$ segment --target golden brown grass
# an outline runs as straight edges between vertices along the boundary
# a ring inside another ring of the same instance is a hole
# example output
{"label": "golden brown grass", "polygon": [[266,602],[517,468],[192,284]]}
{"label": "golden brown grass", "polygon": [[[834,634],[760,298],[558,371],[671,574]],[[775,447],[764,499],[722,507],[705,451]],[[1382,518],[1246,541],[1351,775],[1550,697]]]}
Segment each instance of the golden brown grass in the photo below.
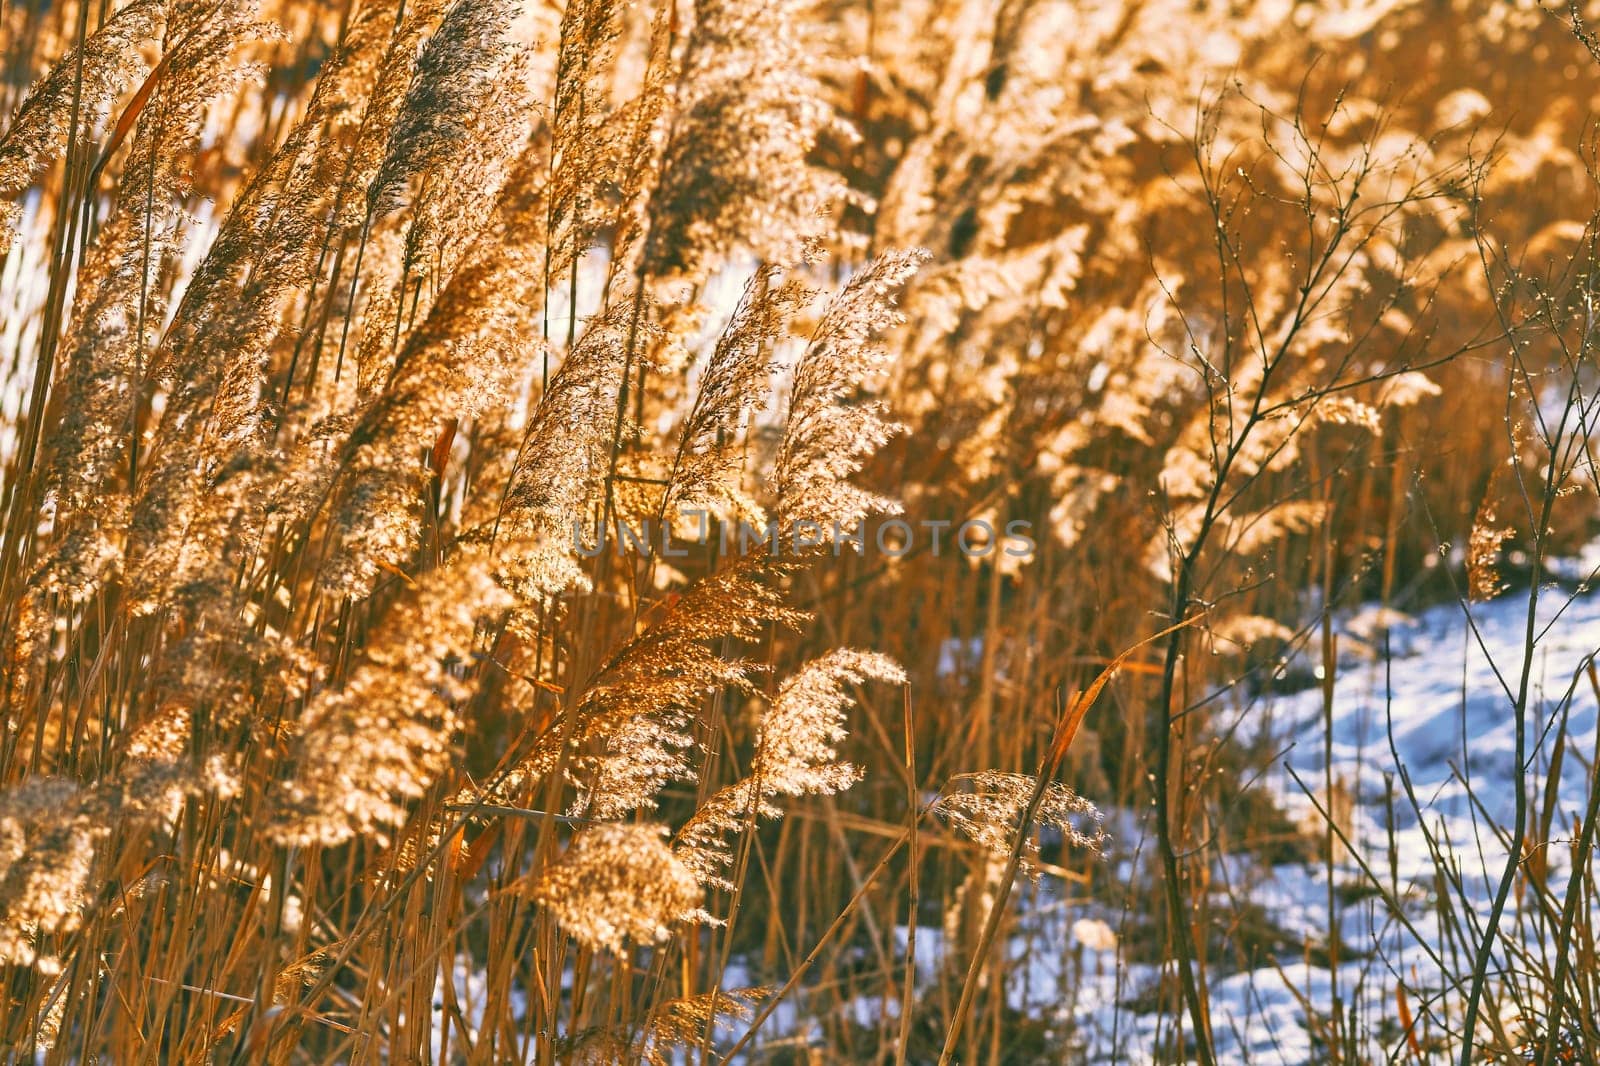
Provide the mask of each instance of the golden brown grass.
{"label": "golden brown grass", "polygon": [[[0,5],[0,343],[0,984],[0,1045],[19,1061],[1021,1062],[1070,1060],[1074,1034],[1007,1006],[1015,874],[1048,877],[1109,908],[1167,969],[1152,1006],[1169,1024],[1161,1061],[1212,1061],[1206,991],[1220,901],[1208,855],[1266,849],[1272,812],[1249,783],[1264,754],[1235,751],[1212,695],[1264,690],[1318,602],[1410,605],[1514,580],[1495,568],[1520,551],[1538,564],[1590,535],[1594,498],[1577,429],[1533,425],[1550,382],[1584,382],[1593,340],[1578,314],[1595,248],[1593,154],[1583,126],[1600,83],[1583,14],[1518,6],[1089,4],[1000,0],[701,0],[674,2],[27,0]],[[1111,878],[1095,805],[1151,818],[1132,885]],[[1452,1008],[1404,993],[1405,1049],[1430,1025],[1453,1056],[1472,1053]],[[1501,893],[1531,891],[1574,943],[1588,935],[1578,890],[1523,884],[1509,867]],[[1542,969],[1570,1021],[1591,992],[1580,951]],[[1495,1010],[1476,1040],[1514,1044],[1481,954],[1462,979]],[[957,537],[974,520],[1030,533],[1030,552]],[[673,551],[616,550],[623,533],[667,526]],[[742,532],[771,521],[782,550],[740,550]],[[936,959],[895,930],[944,923]],[[1549,837],[1549,812],[1506,830],[1521,845]],[[1469,574],[1437,563],[1446,542],[1469,545]]]}

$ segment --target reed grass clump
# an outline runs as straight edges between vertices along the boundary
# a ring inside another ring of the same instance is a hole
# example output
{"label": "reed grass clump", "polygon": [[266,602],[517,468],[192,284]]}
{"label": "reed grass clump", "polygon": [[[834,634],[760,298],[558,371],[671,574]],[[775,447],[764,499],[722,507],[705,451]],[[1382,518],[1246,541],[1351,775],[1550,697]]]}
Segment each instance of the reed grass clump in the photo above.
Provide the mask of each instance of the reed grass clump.
{"label": "reed grass clump", "polygon": [[[1554,1061],[1595,1047],[1593,750],[1573,703],[1593,656],[1553,703],[1539,693],[1550,579],[1597,531],[1591,430],[1597,146],[1584,122],[1600,92],[1600,53],[1585,6],[894,0],[855,5],[812,0],[127,0],[0,3],[0,1046],[9,1061],[554,1063],[1220,1061],[1232,1046],[1213,997],[1230,979],[1314,958],[1332,978],[1302,1020],[1326,1060]],[[1510,593],[1526,597],[1527,640],[1496,674],[1515,749],[1494,787],[1517,797],[1510,818],[1488,814],[1482,777],[1462,784],[1482,813],[1479,900],[1400,764],[1386,781],[1387,826],[1414,815],[1438,878],[1428,889],[1373,860],[1372,797],[1334,775],[1341,618],[1373,606],[1372,658],[1410,610],[1456,601],[1470,624]],[[1373,902],[1433,965],[1341,985],[1340,890]],[[1285,797],[1269,703],[1305,676],[1323,692],[1324,779]],[[1328,882],[1327,922],[1294,940],[1232,876],[1266,877],[1284,855]]]}

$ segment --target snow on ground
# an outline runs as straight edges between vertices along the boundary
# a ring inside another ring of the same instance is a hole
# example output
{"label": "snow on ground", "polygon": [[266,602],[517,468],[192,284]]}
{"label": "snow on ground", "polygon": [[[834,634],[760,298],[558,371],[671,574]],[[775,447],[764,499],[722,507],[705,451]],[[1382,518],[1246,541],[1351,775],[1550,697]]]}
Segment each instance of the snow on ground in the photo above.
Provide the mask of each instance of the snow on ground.
{"label": "snow on ground", "polygon": [[[1515,806],[1515,695],[1521,683],[1528,596],[1524,589],[1471,608],[1471,624],[1460,605],[1444,605],[1412,619],[1394,615],[1380,620],[1389,630],[1387,659],[1370,610],[1344,620],[1331,716],[1331,762],[1337,819],[1361,861],[1342,849],[1333,880],[1343,890],[1364,883],[1362,863],[1402,905],[1409,927],[1376,897],[1337,906],[1342,963],[1337,972],[1285,956],[1273,967],[1211,978],[1209,991],[1220,1058],[1226,1063],[1295,1066],[1316,1060],[1305,1003],[1326,1009],[1337,982],[1343,1002],[1359,1002],[1365,1020],[1358,1026],[1370,1061],[1386,1062],[1398,1038],[1395,977],[1443,991],[1439,958],[1456,974],[1471,968],[1452,948],[1425,901],[1436,879],[1428,839],[1451,844],[1463,889],[1479,917],[1485,916],[1507,854],[1488,824],[1512,825]],[[1542,590],[1534,631],[1538,643],[1530,664],[1527,745],[1536,805],[1544,800],[1555,737],[1564,720],[1569,753],[1561,768],[1555,838],[1581,814],[1596,746],[1596,699],[1584,667],[1600,648],[1600,595],[1573,595],[1553,585]],[[1324,711],[1320,685],[1292,695],[1264,699],[1242,712],[1245,728],[1265,731],[1280,752],[1265,782],[1290,815],[1316,820],[1324,801]],[[1101,976],[1071,975],[1083,986],[1069,1008],[1092,1062],[1148,1062],[1158,1035],[1153,1015],[1130,1012],[1128,989],[1155,978],[1148,968],[1124,971],[1119,1004],[1114,953],[1104,953]],[[1326,944],[1328,890],[1325,868],[1288,865],[1254,872],[1243,859],[1222,861],[1218,869],[1290,935]],[[1547,848],[1557,892],[1565,881],[1565,846]],[[1515,897],[1502,928],[1519,929]],[[1408,782],[1422,816],[1405,799]]]}

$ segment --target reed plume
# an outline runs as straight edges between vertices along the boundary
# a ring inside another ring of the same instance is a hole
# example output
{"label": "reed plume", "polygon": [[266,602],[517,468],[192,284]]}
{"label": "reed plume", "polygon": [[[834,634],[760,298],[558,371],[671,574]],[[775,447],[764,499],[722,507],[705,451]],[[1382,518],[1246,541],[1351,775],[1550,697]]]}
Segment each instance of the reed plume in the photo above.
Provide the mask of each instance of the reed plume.
{"label": "reed plume", "polygon": [[806,158],[825,131],[853,136],[828,106],[826,94],[806,61],[805,29],[792,2],[761,3],[750,0],[697,0],[679,68],[659,181],[650,198],[651,235],[643,269],[651,276],[679,274],[700,278],[737,246],[771,259],[795,254],[797,239],[820,233],[822,212],[848,195],[848,186]]}
{"label": "reed plume", "polygon": [[782,684],[762,719],[748,776],[710,796],[675,834],[676,849],[690,869],[707,884],[729,887],[721,871],[731,860],[727,837],[764,818],[780,817],[784,811],[771,802],[778,797],[830,795],[848,788],[861,778],[860,768],[839,760],[838,747],[844,738],[844,711],[853,703],[844,688],[869,680],[902,684],[906,677],[898,665],[880,655],[842,648],[806,664]]}
{"label": "reed plume", "polygon": [[106,117],[115,98],[144,65],[137,46],[154,39],[164,26],[170,5],[164,0],[135,0],[115,12],[93,34],[58,59],[47,73],[34,84],[13,114],[0,141],[0,257],[10,250],[22,209],[16,200],[40,171],[68,146],[67,141],[74,132],[82,137]]}
{"label": "reed plume", "polygon": [[674,925],[697,907],[701,893],[696,879],[664,842],[664,826],[610,824],[584,830],[575,835],[559,862],[545,870],[533,892],[536,899],[550,907],[562,926],[583,945],[620,952],[628,942],[653,943],[667,939]]}
{"label": "reed plume", "polygon": [[899,323],[893,298],[925,258],[923,252],[886,252],[854,276],[827,307],[794,373],[783,435],[773,465],[772,481],[780,527],[793,529],[800,521],[852,531],[871,512],[893,512],[897,506],[886,497],[854,487],[846,479],[860,467],[862,457],[887,441],[894,427],[881,417],[881,407],[876,401],[848,402],[850,392],[885,368],[888,350],[872,343],[873,335]]}
{"label": "reed plume", "polygon": [[359,833],[380,838],[409,819],[408,802],[420,798],[448,766],[459,719],[456,708],[471,691],[461,675],[470,667],[480,620],[490,619],[512,602],[494,581],[486,559],[466,556],[421,578],[413,595],[392,606],[368,645],[363,661],[340,688],[317,694],[298,723],[290,773],[273,794],[267,832],[280,843],[338,845]]}

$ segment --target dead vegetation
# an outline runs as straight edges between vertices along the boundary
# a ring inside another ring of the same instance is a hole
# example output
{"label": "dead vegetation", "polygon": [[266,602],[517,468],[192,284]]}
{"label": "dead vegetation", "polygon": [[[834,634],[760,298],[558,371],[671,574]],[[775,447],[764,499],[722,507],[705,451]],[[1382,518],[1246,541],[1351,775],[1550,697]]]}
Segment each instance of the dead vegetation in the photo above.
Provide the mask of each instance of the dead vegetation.
{"label": "dead vegetation", "polygon": [[[1597,816],[1540,789],[1536,614],[1549,563],[1592,537],[1597,147],[1589,127],[1600,76],[1583,10],[1527,5],[1080,3],[1070,0],[664,0],[20,2],[0,5],[0,478],[0,1044],[18,1062],[1056,1062],[1086,1054],[1071,1016],[1016,1006],[1041,885],[1099,909],[1080,940],[1158,974],[1116,984],[1127,1010],[1159,1019],[1151,1061],[1216,1061],[1209,988],[1227,974],[1306,957],[1335,966],[1339,941],[1299,939],[1219,873],[1222,856],[1326,868],[1329,924],[1342,901],[1378,899],[1408,923],[1411,906],[1346,836],[1353,802],[1341,781],[1306,782],[1321,817],[1299,828],[1258,785],[1275,753],[1234,733],[1310,661],[1335,701],[1334,610],[1528,595],[1528,639],[1504,695],[1517,725],[1516,818],[1484,829],[1510,856],[1481,915],[1451,878],[1462,841],[1438,841],[1433,921],[1449,930],[1448,989],[1380,971],[1383,1019],[1351,988],[1303,1007],[1325,1062],[1362,1063],[1370,1035],[1401,1061],[1592,1061],[1598,1047],[1592,875],[1551,879],[1545,849],[1571,847],[1565,869],[1590,870]],[[1562,710],[1557,750],[1593,770]],[[1426,805],[1397,784],[1389,811]]]}

